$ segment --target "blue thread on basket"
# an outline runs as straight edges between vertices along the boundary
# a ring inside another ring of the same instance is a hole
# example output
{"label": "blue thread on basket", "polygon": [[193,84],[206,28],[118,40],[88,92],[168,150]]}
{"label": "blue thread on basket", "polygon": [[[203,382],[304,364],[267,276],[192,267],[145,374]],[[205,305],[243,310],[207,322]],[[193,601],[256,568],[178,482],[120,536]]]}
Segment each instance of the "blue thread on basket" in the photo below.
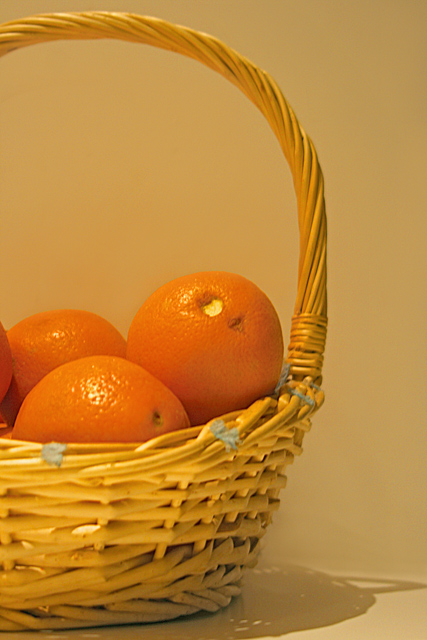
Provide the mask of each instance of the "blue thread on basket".
{"label": "blue thread on basket", "polygon": [[290,392],[291,394],[296,396],[311,406],[313,406],[316,404],[315,403],[312,398],[303,394],[295,389],[291,389]]}
{"label": "blue thread on basket", "polygon": [[278,383],[277,384],[274,390],[273,395],[275,395],[279,394],[281,388],[285,383],[289,377],[290,369],[291,365],[288,363],[284,362],[282,368]]}
{"label": "blue thread on basket", "polygon": [[228,429],[225,423],[222,419],[216,419],[210,426],[210,430],[216,438],[222,441],[225,445],[226,451],[230,451],[231,448],[237,450],[237,444],[241,443],[239,436],[238,430],[236,427]]}
{"label": "blue thread on basket", "polygon": [[42,446],[41,455],[42,459],[46,461],[49,465],[54,466],[60,467],[62,463],[63,459],[63,455],[68,445],[60,443],[52,442]]}

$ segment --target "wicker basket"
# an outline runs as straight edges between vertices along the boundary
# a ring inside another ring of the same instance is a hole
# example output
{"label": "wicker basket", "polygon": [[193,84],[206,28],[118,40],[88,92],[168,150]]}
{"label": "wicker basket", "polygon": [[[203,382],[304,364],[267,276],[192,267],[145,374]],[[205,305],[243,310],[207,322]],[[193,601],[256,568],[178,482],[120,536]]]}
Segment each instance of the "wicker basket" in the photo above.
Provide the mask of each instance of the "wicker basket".
{"label": "wicker basket", "polygon": [[313,146],[271,76],[213,37],[162,20],[121,13],[90,12],[41,15],[0,25],[0,55],[28,45],[56,40],[113,38],[148,44],[180,53],[200,61],[236,85],[266,117],[281,146],[293,175],[298,207],[300,238],[300,256],[297,294],[287,359],[287,370],[274,396],[259,399],[246,410],[228,414],[201,426],[163,436],[140,445],[44,445],[0,439],[0,620],[0,630],[60,629],[162,621],[203,611],[213,612],[229,604],[233,596],[239,595],[242,572],[256,564],[262,535],[279,505],[278,494],[286,483],[285,469],[302,450],[303,435],[309,430],[311,415],[321,406],[324,396],[320,386],[326,331],[326,224],[322,175]]}

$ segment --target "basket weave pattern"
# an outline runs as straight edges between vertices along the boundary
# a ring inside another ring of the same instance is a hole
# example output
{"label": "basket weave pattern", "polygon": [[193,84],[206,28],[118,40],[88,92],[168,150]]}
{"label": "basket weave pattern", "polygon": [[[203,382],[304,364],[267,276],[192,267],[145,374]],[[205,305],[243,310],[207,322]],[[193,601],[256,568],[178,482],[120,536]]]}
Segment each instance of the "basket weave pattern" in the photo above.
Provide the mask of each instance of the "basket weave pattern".
{"label": "basket weave pattern", "polygon": [[[28,45],[56,40],[114,38],[160,47],[198,60],[236,85],[264,115],[278,139],[293,176],[299,215],[300,255],[297,292],[287,359],[290,375],[273,397],[261,398],[247,409],[222,416],[207,424],[162,436],[141,445],[70,445],[60,449],[0,438],[0,612],[0,630],[59,629],[161,621],[201,611],[216,611],[240,593],[243,570],[256,564],[262,537],[279,503],[279,493],[286,483],[285,469],[301,451],[304,434],[311,428],[311,416],[323,403],[324,395],[320,388],[327,322],[326,303],[326,223],[322,174],[314,148],[273,79],[245,58],[211,36],[157,19],[121,13],[90,12],[40,15],[0,25],[0,55]],[[234,441],[221,437],[222,433],[234,434]]]}

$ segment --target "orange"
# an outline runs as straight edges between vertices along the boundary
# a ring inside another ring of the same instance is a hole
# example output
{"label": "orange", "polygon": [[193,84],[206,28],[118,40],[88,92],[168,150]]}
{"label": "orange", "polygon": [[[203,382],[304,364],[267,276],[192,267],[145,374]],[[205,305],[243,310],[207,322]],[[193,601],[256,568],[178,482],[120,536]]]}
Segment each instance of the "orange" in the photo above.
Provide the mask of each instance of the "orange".
{"label": "orange", "polygon": [[280,322],[274,307],[267,295],[252,282],[240,275],[224,272],[214,271],[197,273],[178,278],[162,286],[147,299],[132,320],[127,339],[127,358],[148,370],[174,392],[183,404],[193,425],[201,424],[224,413],[245,408],[258,398],[273,392],[280,376],[283,358],[283,340]]}
{"label": "orange", "polygon": [[12,356],[10,347],[6,332],[1,322],[0,323],[0,402],[2,401],[10,385],[12,377]]}
{"label": "orange", "polygon": [[66,309],[42,312],[23,319],[11,328],[7,333],[13,359],[13,377],[8,391],[0,407],[1,414],[6,423],[12,426],[22,402],[31,389],[48,373],[55,368],[69,361],[92,355],[109,355],[125,357],[126,351],[126,341],[116,328],[105,319],[96,314],[87,311]]}
{"label": "orange", "polygon": [[44,377],[27,395],[18,414],[12,433],[12,438],[46,443],[53,441],[64,443],[73,442],[142,442],[172,430],[189,427],[188,418],[182,405],[172,392],[153,376],[139,366],[123,358],[111,356],[90,356],[73,361],[56,368]]}

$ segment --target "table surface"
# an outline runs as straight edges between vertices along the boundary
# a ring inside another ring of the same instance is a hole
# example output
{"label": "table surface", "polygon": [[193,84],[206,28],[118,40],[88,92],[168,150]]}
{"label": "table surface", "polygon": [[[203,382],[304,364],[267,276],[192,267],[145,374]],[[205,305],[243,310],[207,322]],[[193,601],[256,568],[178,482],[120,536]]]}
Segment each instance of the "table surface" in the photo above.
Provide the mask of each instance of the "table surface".
{"label": "table surface", "polygon": [[381,577],[360,573],[350,576],[284,563],[278,559],[274,564],[267,558],[261,558],[257,567],[246,573],[242,595],[232,601],[229,607],[214,614],[203,614],[164,623],[78,630],[14,633],[1,633],[1,640],[11,640],[36,638],[40,640],[97,640],[130,639],[171,640],[239,640],[279,638],[309,640],[427,640],[427,577],[410,575]]}

